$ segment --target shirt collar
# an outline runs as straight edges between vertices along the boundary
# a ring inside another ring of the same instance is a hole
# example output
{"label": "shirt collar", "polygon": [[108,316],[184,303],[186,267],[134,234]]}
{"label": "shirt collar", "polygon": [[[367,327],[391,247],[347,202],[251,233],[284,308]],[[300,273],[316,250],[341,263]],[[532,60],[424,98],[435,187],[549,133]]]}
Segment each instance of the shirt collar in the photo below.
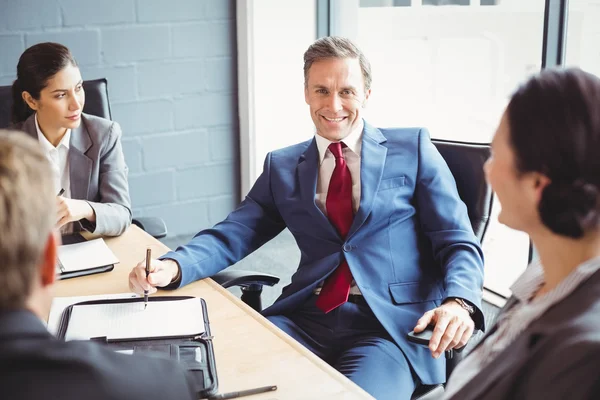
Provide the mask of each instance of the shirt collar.
{"label": "shirt collar", "polygon": [[[362,138],[364,127],[363,123],[363,128],[357,129],[351,133],[345,138],[341,142],[345,144],[353,153],[360,157],[360,155],[362,144]],[[315,137],[318,149],[319,155],[319,165],[322,164],[327,152],[329,145],[333,142],[319,135],[320,134],[315,134]]]}
{"label": "shirt collar", "polygon": [[[600,256],[586,261],[581,264],[566,277],[560,284],[542,297],[553,303],[566,296],[596,271],[600,269]],[[535,259],[532,262],[510,288],[513,295],[522,303],[527,303],[538,289],[544,282],[544,276],[543,267],[539,259]]]}
{"label": "shirt collar", "polygon": [[[37,112],[35,115],[35,123],[38,139],[45,151],[50,151],[55,147],[48,140],[44,135],[40,129],[37,117]],[[56,148],[63,146],[67,149],[69,149],[70,143],[71,129],[67,129],[66,133],[61,140]]]}

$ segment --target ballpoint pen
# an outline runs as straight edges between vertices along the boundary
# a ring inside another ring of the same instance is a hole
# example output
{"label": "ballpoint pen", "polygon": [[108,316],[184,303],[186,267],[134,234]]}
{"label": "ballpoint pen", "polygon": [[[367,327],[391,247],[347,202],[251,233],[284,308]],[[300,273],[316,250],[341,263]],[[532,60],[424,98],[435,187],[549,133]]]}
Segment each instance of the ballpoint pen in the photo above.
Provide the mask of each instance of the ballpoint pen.
{"label": "ballpoint pen", "polygon": [[64,187],[63,189],[62,187],[57,195],[57,197],[62,195],[65,191]]}
{"label": "ballpoint pen", "polygon": [[248,396],[261,393],[264,393],[277,390],[277,385],[272,385],[270,386],[260,387],[258,388],[238,391],[221,394],[217,394],[208,398],[211,400],[218,400],[233,399],[245,396]]}
{"label": "ballpoint pen", "polygon": [[[147,248],[146,253],[146,263],[145,268],[146,278],[147,278],[150,272],[151,248]],[[147,307],[148,301],[148,290],[144,290],[144,309],[148,308]]]}

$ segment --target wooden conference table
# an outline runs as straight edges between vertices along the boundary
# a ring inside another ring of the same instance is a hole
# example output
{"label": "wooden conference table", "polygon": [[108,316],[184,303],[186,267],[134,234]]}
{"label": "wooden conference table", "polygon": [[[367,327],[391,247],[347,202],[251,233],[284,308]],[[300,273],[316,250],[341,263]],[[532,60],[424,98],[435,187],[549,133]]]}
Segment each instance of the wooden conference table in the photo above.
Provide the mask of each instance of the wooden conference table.
{"label": "wooden conference table", "polygon": [[[367,393],[298,343],[211,279],[204,279],[174,291],[159,291],[157,295],[190,295],[204,298],[207,303],[211,329],[214,339],[215,353],[220,393],[271,385],[278,385],[278,391],[252,396],[247,399],[265,400],[286,399],[373,399]],[[106,242],[121,262],[110,272],[56,282],[55,296],[75,296],[130,292],[128,285],[128,274],[133,267],[144,258],[146,248],[151,248],[153,256],[162,255],[170,249],[137,227],[132,225],[122,236],[115,238],[105,238]]]}

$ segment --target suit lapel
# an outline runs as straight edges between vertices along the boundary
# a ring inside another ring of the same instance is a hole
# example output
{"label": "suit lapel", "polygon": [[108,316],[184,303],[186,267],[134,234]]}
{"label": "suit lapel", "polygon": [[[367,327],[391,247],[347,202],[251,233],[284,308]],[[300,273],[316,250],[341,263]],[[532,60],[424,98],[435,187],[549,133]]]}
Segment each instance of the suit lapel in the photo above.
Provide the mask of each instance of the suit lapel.
{"label": "suit lapel", "polygon": [[304,207],[313,217],[313,221],[319,225],[330,235],[341,240],[340,235],[328,219],[318,207],[315,202],[316,191],[319,168],[319,159],[318,150],[315,139],[313,138],[306,150],[300,157],[297,171],[299,183],[301,201]]}
{"label": "suit lapel", "polygon": [[500,317],[511,308],[519,301],[515,296],[511,296],[507,301],[503,307],[499,310],[495,321],[493,325],[489,328],[485,334],[477,344],[471,351],[473,351],[479,347],[486,339],[496,331]]}
{"label": "suit lapel", "polygon": [[[508,373],[507,369],[516,369],[520,364],[526,360],[529,352],[529,336],[525,334],[521,334],[517,339],[506,348],[490,363],[483,368],[478,374],[483,379],[471,379],[454,397],[467,399],[474,398],[486,398],[483,394],[491,384],[497,381]],[[503,307],[499,312],[494,324],[470,352],[471,353],[477,349],[497,330],[500,317],[518,302],[517,297],[511,296]],[[508,351],[509,354],[504,354]]]}
{"label": "suit lapel", "polygon": [[69,167],[70,181],[71,197],[75,199],[88,199],[88,193],[93,162],[86,154],[92,143],[88,130],[84,121],[79,126],[71,132],[70,146],[69,151]]}
{"label": "suit lapel", "polygon": [[360,173],[361,185],[361,194],[360,205],[348,234],[349,239],[362,225],[371,212],[373,205],[383,172],[386,160],[387,148],[380,144],[387,140],[378,129],[371,126],[365,122],[362,141]]}
{"label": "suit lapel", "polygon": [[530,332],[526,331],[520,335],[501,352],[497,357],[478,372],[477,379],[473,379],[468,382],[457,392],[453,398],[462,399],[481,399],[486,398],[486,394],[489,390],[491,385],[495,384],[507,376],[511,375],[515,371],[519,370],[524,362],[529,359],[531,337]]}

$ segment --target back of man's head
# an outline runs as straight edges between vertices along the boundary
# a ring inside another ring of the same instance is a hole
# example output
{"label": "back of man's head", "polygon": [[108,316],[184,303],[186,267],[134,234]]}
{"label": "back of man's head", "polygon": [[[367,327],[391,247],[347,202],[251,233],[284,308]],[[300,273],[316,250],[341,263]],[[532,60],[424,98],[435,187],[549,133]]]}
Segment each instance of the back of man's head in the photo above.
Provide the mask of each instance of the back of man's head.
{"label": "back of man's head", "polygon": [[25,307],[34,285],[36,279],[40,279],[40,263],[45,252],[49,237],[52,233],[54,225],[56,202],[52,181],[51,167],[37,141],[20,132],[0,130],[0,310],[20,309]]}

